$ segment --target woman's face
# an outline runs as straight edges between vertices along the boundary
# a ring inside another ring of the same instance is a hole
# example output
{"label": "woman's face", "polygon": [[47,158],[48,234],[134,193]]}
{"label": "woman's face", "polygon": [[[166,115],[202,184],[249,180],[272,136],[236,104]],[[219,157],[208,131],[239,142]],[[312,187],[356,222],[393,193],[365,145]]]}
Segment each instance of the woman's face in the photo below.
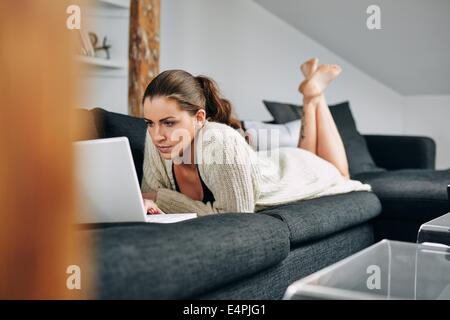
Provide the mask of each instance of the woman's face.
{"label": "woman's face", "polygon": [[163,97],[154,97],[151,99],[147,97],[144,101],[144,118],[148,125],[148,131],[154,144],[157,148],[164,159],[174,159],[175,157],[182,156],[185,151],[190,148],[196,132],[196,128],[204,122],[205,118],[205,110],[197,110],[197,114],[193,116],[181,108],[176,100]]}

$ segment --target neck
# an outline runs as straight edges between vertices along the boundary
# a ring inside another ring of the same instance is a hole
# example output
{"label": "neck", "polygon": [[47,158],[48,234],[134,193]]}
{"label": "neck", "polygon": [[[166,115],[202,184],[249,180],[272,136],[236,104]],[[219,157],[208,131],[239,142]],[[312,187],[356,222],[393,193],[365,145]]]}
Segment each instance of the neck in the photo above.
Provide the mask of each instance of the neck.
{"label": "neck", "polygon": [[[195,142],[195,137],[191,143],[190,147],[183,151],[183,153],[182,157],[183,161],[180,163],[174,163],[175,166],[182,167],[186,169],[192,168],[196,168],[196,164],[195,159],[196,161]],[[191,160],[188,162],[184,162],[185,158],[186,160],[187,158]]]}
{"label": "neck", "polygon": [[[183,150],[183,154],[181,157],[182,161],[181,162],[177,161],[179,163],[174,163],[174,165],[180,166],[186,168],[186,169],[191,168],[196,168],[196,145],[199,132],[201,128],[199,128],[195,133],[194,137],[191,142],[190,146],[187,150]],[[188,163],[185,163],[184,159],[190,159],[190,161],[185,161]],[[207,121],[205,121],[206,125]]]}

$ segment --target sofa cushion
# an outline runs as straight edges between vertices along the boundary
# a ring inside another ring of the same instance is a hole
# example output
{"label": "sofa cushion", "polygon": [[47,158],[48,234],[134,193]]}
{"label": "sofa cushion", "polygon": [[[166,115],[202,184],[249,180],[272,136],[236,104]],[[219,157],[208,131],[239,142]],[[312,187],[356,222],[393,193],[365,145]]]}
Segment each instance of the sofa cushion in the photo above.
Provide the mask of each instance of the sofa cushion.
{"label": "sofa cushion", "polygon": [[275,300],[282,299],[288,286],[294,282],[366,248],[374,243],[372,223],[369,222],[346,230],[292,249],[287,258],[277,265],[263,271],[253,276],[220,288],[212,292],[209,292],[199,297],[193,297],[196,299],[220,299],[233,300],[238,299],[243,300],[268,299]]}
{"label": "sofa cushion", "polygon": [[318,239],[343,230],[363,223],[377,216],[381,211],[381,205],[375,194],[371,192],[360,191],[324,197],[303,201],[299,201],[262,210],[260,213],[268,214],[279,218],[285,222],[289,228],[291,245],[297,244]]}
{"label": "sofa cushion", "polygon": [[450,183],[450,169],[446,170],[410,169],[380,172],[366,173],[358,175],[355,178],[371,185],[374,191],[381,201],[383,208],[383,212],[380,217],[415,220],[421,222],[425,222],[450,211],[450,204],[447,194],[447,187]]}
{"label": "sofa cushion", "polygon": [[302,106],[294,104],[279,102],[263,100],[263,102],[270,114],[272,115],[274,124],[282,124],[296,120],[301,119],[301,110]]}
{"label": "sofa cushion", "polygon": [[374,171],[383,171],[376,166],[367,146],[365,138],[358,132],[348,101],[331,107],[330,110],[344,144],[348,160],[350,175],[353,176],[359,173]]}
{"label": "sofa cushion", "polygon": [[190,297],[253,274],[281,262],[289,254],[289,232],[286,225],[281,221],[272,217],[256,213],[242,214],[212,215],[172,224],[137,223],[129,224],[111,224],[110,227],[91,230],[84,230],[79,232],[88,232],[96,248],[97,256],[97,280],[98,298],[107,299],[125,298],[130,299],[177,299]]}
{"label": "sofa cushion", "polygon": [[[375,164],[369,152],[365,139],[358,131],[348,101],[329,106],[332,115],[344,144],[349,164],[350,175],[353,176],[359,173],[374,171],[382,171]],[[274,123],[284,123],[300,118],[303,106],[276,102],[263,101],[269,111],[274,117]]]}
{"label": "sofa cushion", "polygon": [[122,114],[107,111],[100,108],[95,108],[90,111],[94,114],[97,125],[97,129],[99,133],[99,138],[106,138],[119,137],[123,136],[128,138],[139,182],[142,182],[144,152],[145,146],[145,138],[147,125],[143,119]]}

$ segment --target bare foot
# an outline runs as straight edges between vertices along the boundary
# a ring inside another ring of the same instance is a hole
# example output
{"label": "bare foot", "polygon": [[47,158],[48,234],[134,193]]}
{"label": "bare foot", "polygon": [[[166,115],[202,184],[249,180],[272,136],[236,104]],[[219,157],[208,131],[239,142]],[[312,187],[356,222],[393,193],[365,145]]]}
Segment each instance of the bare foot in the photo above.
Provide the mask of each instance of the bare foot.
{"label": "bare foot", "polygon": [[303,63],[300,67],[302,73],[306,79],[309,79],[312,75],[317,69],[318,63],[318,59],[316,58],[311,58],[311,59]]}
{"label": "bare foot", "polygon": [[329,84],[333,80],[340,74],[342,70],[340,66],[333,64],[334,65],[328,64],[324,64],[319,66],[314,74],[309,79],[302,82],[298,90],[306,97],[310,97],[315,96],[322,94],[325,89]]}

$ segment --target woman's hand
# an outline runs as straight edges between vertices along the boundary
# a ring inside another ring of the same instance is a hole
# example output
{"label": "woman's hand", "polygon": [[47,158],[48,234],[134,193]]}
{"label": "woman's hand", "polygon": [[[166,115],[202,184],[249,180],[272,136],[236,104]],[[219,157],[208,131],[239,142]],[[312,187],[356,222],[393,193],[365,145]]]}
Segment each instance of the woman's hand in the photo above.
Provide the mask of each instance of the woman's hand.
{"label": "woman's hand", "polygon": [[164,212],[160,209],[158,207],[154,201],[147,199],[143,199],[144,203],[144,207],[148,215],[149,214],[164,214]]}

